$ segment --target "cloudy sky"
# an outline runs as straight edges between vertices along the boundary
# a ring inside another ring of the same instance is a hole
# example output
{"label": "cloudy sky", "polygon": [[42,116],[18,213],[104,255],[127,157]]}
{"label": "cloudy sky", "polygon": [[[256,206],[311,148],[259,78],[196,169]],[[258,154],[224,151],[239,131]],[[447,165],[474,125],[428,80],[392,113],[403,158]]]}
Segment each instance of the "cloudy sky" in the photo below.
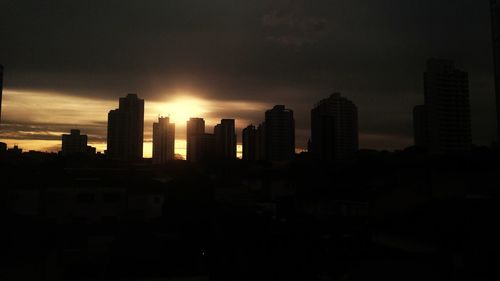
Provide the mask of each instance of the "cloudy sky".
{"label": "cloudy sky", "polygon": [[398,149],[412,144],[412,106],[423,102],[422,77],[426,60],[431,57],[455,59],[458,67],[469,72],[474,141],[478,144],[490,144],[495,138],[495,118],[489,1],[467,0],[303,0],[272,1],[256,0],[89,0],[85,1],[49,0],[0,0],[0,63],[4,65],[4,102],[0,140],[10,145],[17,144],[27,149],[59,150],[60,134],[72,128],[80,128],[100,150],[105,149],[107,111],[116,107],[118,98],[134,91],[146,100],[145,157],[150,155],[151,124],[158,114],[169,115],[177,124],[178,152],[182,154],[185,146],[185,120],[189,117],[204,117],[211,127],[221,118],[236,118],[238,128],[262,122],[265,110],[275,104],[284,104],[295,111],[297,148],[304,148],[309,136],[309,112],[313,104],[336,90],[359,105],[360,143],[363,148]]}

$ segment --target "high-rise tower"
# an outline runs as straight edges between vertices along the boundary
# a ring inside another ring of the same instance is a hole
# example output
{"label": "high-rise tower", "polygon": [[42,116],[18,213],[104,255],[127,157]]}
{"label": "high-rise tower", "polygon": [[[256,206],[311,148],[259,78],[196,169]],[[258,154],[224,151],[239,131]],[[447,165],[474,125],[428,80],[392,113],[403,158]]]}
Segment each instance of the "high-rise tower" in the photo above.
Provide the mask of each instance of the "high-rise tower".
{"label": "high-rise tower", "polygon": [[187,122],[186,143],[187,141],[186,159],[189,161],[193,161],[194,151],[195,147],[194,144],[195,138],[196,136],[205,134],[205,122],[203,118],[189,118],[191,119]]}
{"label": "high-rise tower", "polygon": [[464,151],[470,149],[472,140],[471,133],[471,125],[469,96],[468,75],[466,72],[456,69],[453,61],[438,59],[430,59],[427,63],[427,68],[424,74],[424,98],[425,102],[424,106],[417,106],[414,110],[414,114],[415,138],[416,144],[425,148],[431,153],[454,153]]}
{"label": "high-rise tower", "polygon": [[137,94],[129,94],[125,97],[120,98],[119,103],[119,108],[109,112],[108,117],[107,155],[112,159],[133,161],[142,159],[143,155],[144,114],[144,100],[138,98]]}
{"label": "high-rise tower", "polygon": [[340,161],[352,159],[358,148],[358,113],[356,105],[349,100],[343,97],[338,93],[334,93],[328,98],[320,101],[311,111],[311,152],[315,159],[326,161]]}
{"label": "high-rise tower", "polygon": [[216,150],[216,158],[221,159],[229,160],[236,159],[236,153],[237,147],[235,129],[235,119],[222,119],[220,124],[216,125],[214,129],[215,140]]}
{"label": "high-rise tower", "polygon": [[286,109],[284,105],[277,105],[272,109],[265,112],[265,134],[266,152],[265,152],[267,160],[272,161],[281,161],[292,160],[295,154],[295,124],[292,110]]}
{"label": "high-rise tower", "polygon": [[169,117],[159,117],[157,123],[153,123],[153,163],[158,164],[163,164],[174,159],[175,141],[175,124],[171,123]]}
{"label": "high-rise tower", "polygon": [[258,154],[258,136],[256,127],[253,125],[249,125],[249,126],[242,130],[242,150],[243,148],[242,154],[243,160],[251,161],[255,161],[259,159]]}

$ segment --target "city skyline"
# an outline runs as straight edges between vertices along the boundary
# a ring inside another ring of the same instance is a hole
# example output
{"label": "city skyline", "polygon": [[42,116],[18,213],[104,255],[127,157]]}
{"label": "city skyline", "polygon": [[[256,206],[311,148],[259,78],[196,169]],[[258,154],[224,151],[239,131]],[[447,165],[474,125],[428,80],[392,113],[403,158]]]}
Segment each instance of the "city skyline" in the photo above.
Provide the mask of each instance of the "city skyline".
{"label": "city skyline", "polygon": [[[83,8],[77,3],[61,3],[4,5],[0,11],[8,11],[0,18],[6,29],[2,36],[0,59],[5,68],[1,141],[31,149],[57,151],[59,135],[78,125],[89,135],[89,143],[103,152],[106,127],[104,111],[114,107],[117,98],[128,92],[136,92],[147,101],[145,111],[145,157],[151,156],[152,124],[158,114],[169,115],[178,126],[178,149],[185,145],[185,121],[191,117],[204,117],[208,127],[215,126],[220,118],[235,118],[239,145],[241,145],[241,131],[246,125],[259,123],[264,109],[283,103],[295,110],[297,147],[305,150],[309,137],[310,123],[309,110],[314,103],[334,91],[347,93],[360,109],[360,148],[396,150],[413,144],[412,108],[423,101],[422,70],[428,57],[453,58],[458,67],[470,73],[473,144],[488,145],[497,138],[489,1],[462,1],[458,3],[437,3],[433,1],[420,1],[418,5],[384,0],[375,5],[369,1],[358,3],[288,1],[243,3],[226,1],[203,5],[195,1],[187,1],[180,5],[152,1],[146,4],[133,1],[117,6],[113,1],[105,5],[90,1]],[[137,16],[148,19],[144,21],[129,21],[126,13],[136,6]],[[64,15],[77,13],[66,27],[56,23],[69,19]],[[182,21],[183,17],[193,13],[199,15],[191,22]],[[30,5],[38,7],[43,13],[30,9]],[[112,18],[113,25],[102,25]],[[101,14],[90,13],[99,7]],[[51,40],[36,40],[40,35]],[[107,39],[119,34],[117,41]],[[84,42],[77,34],[86,34]]]}
{"label": "city skyline", "polygon": [[0,240],[3,256],[0,281],[30,280],[215,281],[372,280],[500,280],[496,261],[500,256],[500,229],[496,226],[500,207],[500,0],[358,0],[354,1],[316,0],[82,0],[0,0],[0,209],[3,225]]}
{"label": "city skyline", "polygon": [[[244,121],[240,121],[240,126],[236,127],[234,124],[237,119],[222,119],[220,123],[214,125],[208,124],[208,126],[205,126],[205,119],[201,117],[191,117],[187,122],[194,120],[199,120],[203,121],[203,131],[202,135],[208,136],[209,135],[213,137],[215,142],[216,137],[218,133],[217,132],[219,128],[225,121],[229,121],[233,122],[233,128],[237,142],[236,143],[236,154],[237,158],[244,159],[244,131],[253,125],[249,122],[246,127],[243,124]],[[151,132],[151,141],[144,138],[145,125],[144,118],[142,117],[140,122],[141,126],[141,142],[145,143],[141,147],[141,151],[137,153],[142,155],[142,158],[154,158],[154,127],[159,124],[152,122],[153,129]],[[170,123],[173,127],[175,137],[174,138],[174,151],[173,149],[174,155],[170,159],[178,158],[180,155],[183,159],[187,160],[188,156],[187,131],[185,139],[178,139],[176,133],[175,127],[176,123]],[[409,144],[406,148],[415,145],[419,146],[419,141],[422,137],[417,135],[421,134],[416,127],[420,127],[421,122],[420,117],[422,113],[416,110],[422,107],[418,105],[412,110],[413,118],[413,143]],[[108,140],[109,140],[110,130],[110,124],[114,123],[117,121],[112,122],[110,118],[118,112],[119,108],[109,111],[108,117],[107,136]],[[313,133],[311,131],[311,136],[309,140],[308,138],[307,148],[298,147],[294,144],[296,154],[304,151],[308,151],[311,147],[310,148]],[[121,97],[119,100],[119,104],[127,104],[130,102],[124,102],[130,98],[138,99],[137,94],[129,94],[125,97]],[[109,141],[107,141],[101,144],[101,150],[94,148],[95,151],[103,153],[110,155],[106,147],[107,145],[109,148]],[[282,105],[275,105],[272,110],[267,110],[263,111],[265,117],[268,113],[278,109],[281,110],[285,110],[285,107]],[[59,141],[60,145],[56,147],[54,151],[40,151],[47,152],[58,152],[64,150],[64,141],[60,144],[60,136],[58,142]],[[441,60],[433,58],[428,60],[427,64],[434,61],[443,62],[450,64],[454,67],[454,62],[452,61]],[[335,92],[331,94],[329,99],[325,99],[320,102],[320,104],[334,97],[339,98],[340,94]],[[139,114],[142,116],[144,116],[144,105],[147,104],[144,100],[140,99],[138,100],[142,102],[142,108]],[[293,119],[293,110],[287,108],[286,111],[292,111],[292,125],[293,127],[295,122]],[[215,157],[216,158],[220,158],[222,156],[216,156],[221,153],[217,152],[214,155],[209,157],[210,158]],[[316,109],[319,104],[316,104],[311,107],[312,113]],[[170,120],[170,114],[169,117],[158,117],[160,121],[163,119]],[[357,125],[353,127],[357,135],[358,134],[358,127]],[[207,128],[213,128],[212,133],[207,133]],[[267,159],[267,152],[264,152],[264,158],[260,157],[260,159]],[[219,144],[214,147],[214,151],[219,150]],[[258,130],[255,128],[255,134],[254,138],[257,138],[257,134]],[[356,149],[364,149],[358,147],[357,142],[357,136],[356,137]],[[355,120],[357,124],[357,109],[355,109],[356,114]],[[266,122],[262,122],[260,126],[266,126]],[[72,133],[74,131],[80,131],[80,129],[71,129]],[[120,159],[120,157],[110,156],[112,158],[116,159]],[[19,146],[15,142],[12,146]],[[297,138],[293,138],[294,143]],[[94,144],[96,143],[89,142],[89,144]],[[344,114],[349,114],[351,113],[345,112]],[[151,144],[151,146],[148,145],[149,141]],[[424,80],[424,84],[428,83]],[[269,131],[268,127],[265,131]],[[146,149],[145,153],[142,149]],[[7,143],[8,147],[11,144]],[[347,101],[351,104],[353,102]],[[467,115],[471,113],[468,111]],[[18,147],[23,148],[22,145]],[[216,120],[211,122],[217,122]],[[65,135],[63,134],[63,140]],[[263,149],[267,151],[267,148]],[[31,149],[25,149],[26,151]],[[295,133],[292,134],[295,136]],[[84,136],[87,138],[87,135]],[[150,150],[147,149],[150,147]],[[265,146],[267,147],[267,143]]]}

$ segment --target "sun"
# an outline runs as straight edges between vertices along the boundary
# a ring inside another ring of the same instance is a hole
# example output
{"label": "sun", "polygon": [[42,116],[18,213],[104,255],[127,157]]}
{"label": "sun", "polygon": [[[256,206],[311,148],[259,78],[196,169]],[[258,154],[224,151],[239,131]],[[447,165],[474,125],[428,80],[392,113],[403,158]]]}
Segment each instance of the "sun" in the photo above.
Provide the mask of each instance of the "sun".
{"label": "sun", "polygon": [[160,115],[170,117],[171,122],[178,124],[184,123],[192,117],[201,117],[209,111],[207,102],[202,99],[190,96],[179,96],[172,100],[165,102],[156,102],[149,105],[152,108],[148,111],[152,113],[156,116]]}
{"label": "sun", "polygon": [[165,105],[165,110],[170,114],[172,122],[179,123],[184,123],[190,119],[188,118],[195,117],[202,117],[205,113],[209,112],[207,103],[201,99],[192,97],[180,97]]}

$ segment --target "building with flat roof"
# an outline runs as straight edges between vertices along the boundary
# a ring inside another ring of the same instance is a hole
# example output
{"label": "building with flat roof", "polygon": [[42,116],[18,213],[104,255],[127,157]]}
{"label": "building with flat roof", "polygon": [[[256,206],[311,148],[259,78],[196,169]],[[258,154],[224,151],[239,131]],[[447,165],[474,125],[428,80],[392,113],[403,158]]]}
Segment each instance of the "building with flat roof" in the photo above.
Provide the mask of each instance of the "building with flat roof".
{"label": "building with flat roof", "polygon": [[424,74],[424,106],[420,105],[414,108],[414,120],[415,144],[424,148],[431,153],[453,153],[462,152],[470,149],[472,144],[469,93],[469,85],[467,72],[457,69],[453,61],[440,59],[430,59],[427,63],[427,68]]}
{"label": "building with flat roof", "polygon": [[109,112],[108,117],[107,151],[107,155],[111,159],[132,161],[141,160],[143,156],[144,119],[144,100],[138,98],[137,94],[128,94],[127,96],[119,99],[119,108]]}
{"label": "building with flat roof", "polygon": [[78,129],[71,129],[70,134],[62,134],[62,145],[61,154],[64,156],[68,156],[76,154],[85,154],[89,152],[87,143],[88,141],[88,135],[82,135]]}
{"label": "building with flat roof", "polygon": [[277,105],[265,112],[265,129],[266,159],[270,161],[283,161],[292,160],[295,154],[295,124],[292,110],[286,109],[284,105]]}
{"label": "building with flat roof", "polygon": [[187,144],[186,151],[186,160],[191,161],[193,160],[193,152],[194,148],[193,143],[193,137],[197,136],[198,135],[205,134],[205,122],[203,118],[189,118],[191,119],[187,121],[186,134],[186,140]]}
{"label": "building with flat roof", "polygon": [[216,158],[220,160],[232,160],[237,158],[237,152],[236,154],[237,146],[237,137],[235,131],[235,119],[222,119],[220,123],[215,126],[214,130],[216,149]]}
{"label": "building with flat roof", "polygon": [[255,126],[253,125],[248,125],[242,132],[242,156],[243,160],[250,161],[254,161],[258,160],[258,139],[257,130]]}
{"label": "building with flat roof", "polygon": [[168,161],[174,160],[175,150],[175,124],[171,123],[169,117],[159,117],[157,122],[153,123],[153,164],[164,164]]}

